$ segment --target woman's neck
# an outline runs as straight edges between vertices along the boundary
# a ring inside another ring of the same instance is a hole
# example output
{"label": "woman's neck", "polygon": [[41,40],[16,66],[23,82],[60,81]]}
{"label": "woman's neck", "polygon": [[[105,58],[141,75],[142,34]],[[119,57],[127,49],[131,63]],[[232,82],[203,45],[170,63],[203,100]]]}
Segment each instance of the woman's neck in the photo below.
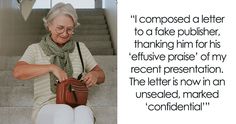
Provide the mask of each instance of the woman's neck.
{"label": "woman's neck", "polygon": [[58,47],[62,47],[66,44],[60,44],[56,43]]}

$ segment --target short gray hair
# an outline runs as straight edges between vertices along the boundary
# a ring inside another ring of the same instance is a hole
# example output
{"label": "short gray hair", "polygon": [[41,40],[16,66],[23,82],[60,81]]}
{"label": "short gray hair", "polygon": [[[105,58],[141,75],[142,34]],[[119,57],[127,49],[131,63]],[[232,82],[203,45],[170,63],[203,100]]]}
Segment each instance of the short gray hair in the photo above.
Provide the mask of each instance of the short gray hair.
{"label": "short gray hair", "polygon": [[58,3],[51,8],[51,9],[48,13],[46,17],[43,18],[44,25],[47,30],[48,30],[48,24],[53,21],[54,18],[60,15],[66,15],[70,16],[73,20],[74,24],[74,27],[76,27],[80,25],[77,21],[78,19],[78,17],[76,11],[70,3],[66,3],[66,4],[61,2],[59,3]]}

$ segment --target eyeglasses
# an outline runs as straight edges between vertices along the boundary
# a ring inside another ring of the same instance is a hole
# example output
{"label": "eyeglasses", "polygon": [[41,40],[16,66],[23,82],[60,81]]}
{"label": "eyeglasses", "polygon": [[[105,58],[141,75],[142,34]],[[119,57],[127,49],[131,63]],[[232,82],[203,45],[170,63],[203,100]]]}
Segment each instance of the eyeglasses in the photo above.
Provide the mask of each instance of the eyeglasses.
{"label": "eyeglasses", "polygon": [[63,26],[57,26],[55,29],[55,31],[59,34],[61,34],[65,32],[66,30],[66,33],[71,34],[75,33],[74,32],[74,28],[73,27],[67,28],[66,28]]}

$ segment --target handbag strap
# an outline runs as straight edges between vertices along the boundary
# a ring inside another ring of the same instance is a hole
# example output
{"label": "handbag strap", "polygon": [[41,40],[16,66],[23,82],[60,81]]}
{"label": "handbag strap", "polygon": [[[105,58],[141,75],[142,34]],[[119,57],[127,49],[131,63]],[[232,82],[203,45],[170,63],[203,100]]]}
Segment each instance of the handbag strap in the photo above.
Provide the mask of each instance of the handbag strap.
{"label": "handbag strap", "polygon": [[80,58],[82,66],[82,72],[80,75],[79,74],[77,79],[80,80],[82,78],[82,74],[84,71],[84,65],[82,56],[79,44],[80,43],[76,42],[78,51]]}

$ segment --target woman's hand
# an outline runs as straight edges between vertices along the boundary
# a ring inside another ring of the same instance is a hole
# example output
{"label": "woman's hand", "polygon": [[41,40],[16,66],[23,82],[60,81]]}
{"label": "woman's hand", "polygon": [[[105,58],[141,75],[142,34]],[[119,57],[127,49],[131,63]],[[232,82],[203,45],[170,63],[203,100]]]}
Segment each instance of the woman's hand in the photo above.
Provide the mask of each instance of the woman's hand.
{"label": "woman's hand", "polygon": [[67,79],[68,79],[67,73],[59,67],[57,65],[51,64],[50,69],[53,74],[58,78],[59,82],[61,82]]}
{"label": "woman's hand", "polygon": [[105,75],[102,69],[97,65],[93,68],[93,69],[84,76],[83,79],[85,82],[87,87],[90,87],[96,84],[100,84],[104,82],[105,80]]}
{"label": "woman's hand", "polygon": [[97,83],[98,77],[97,73],[93,71],[92,71],[88,73],[83,77],[83,80],[85,83],[87,87],[89,87],[93,86]]}

